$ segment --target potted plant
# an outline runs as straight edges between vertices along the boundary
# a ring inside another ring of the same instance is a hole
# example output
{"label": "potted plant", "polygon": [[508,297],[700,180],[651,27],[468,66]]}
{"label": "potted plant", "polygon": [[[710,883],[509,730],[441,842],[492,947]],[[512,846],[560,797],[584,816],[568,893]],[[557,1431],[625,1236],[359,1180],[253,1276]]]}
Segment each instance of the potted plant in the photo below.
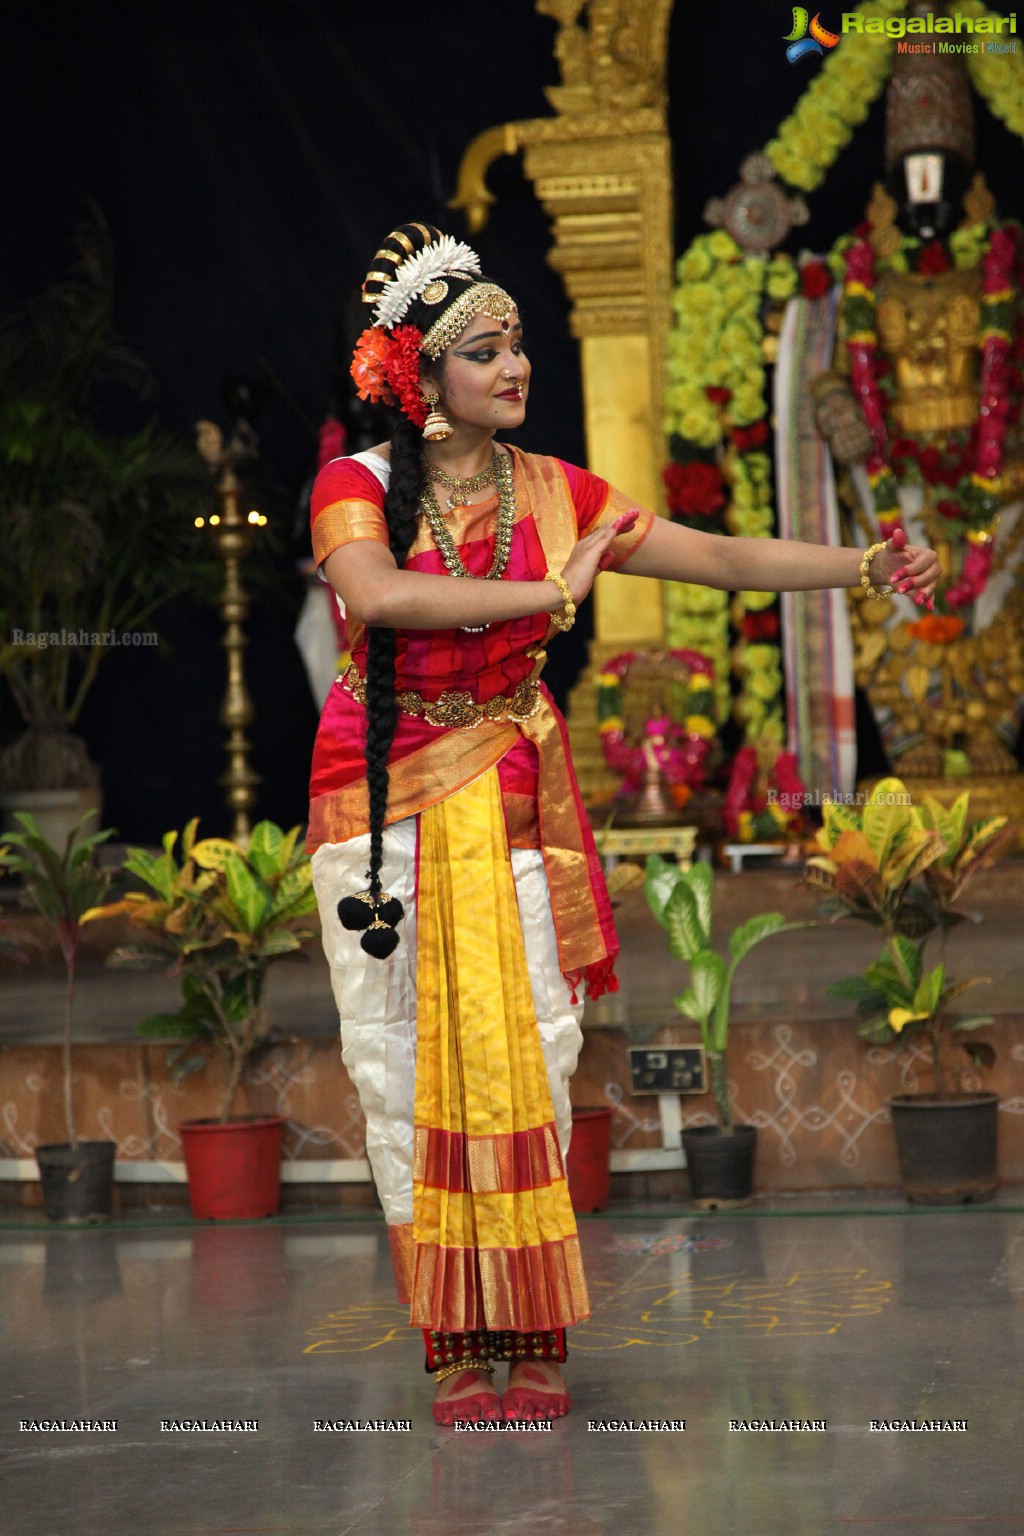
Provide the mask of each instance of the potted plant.
{"label": "potted plant", "polygon": [[69,835],[61,853],[44,838],[35,819],[29,813],[17,813],[17,827],[4,833],[0,856],[0,869],[22,876],[24,901],[37,912],[55,936],[61,952],[66,977],[62,1066],[64,1115],[67,1141],[36,1148],[45,1213],[52,1221],[93,1222],[111,1214],[115,1143],[107,1140],[82,1140],[77,1133],[74,1110],[72,1044],[77,960],[84,916],[105,894],[111,875],[95,865],[95,849],[114,834],[110,828],[84,835],[83,828],[96,814],[90,810],[78,822]]}
{"label": "potted plant", "polygon": [[[829,993],[856,1001],[862,1037],[873,1043],[907,1046],[926,1041],[931,1090],[897,1095],[889,1099],[905,1195],[917,1203],[947,1204],[990,1199],[996,1187],[997,1094],[963,1091],[962,1076],[967,1064],[989,1067],[995,1058],[992,1045],[973,1038],[973,1032],[992,1022],[990,1014],[953,1012],[950,1005],[988,977],[951,978],[947,966],[947,941],[951,930],[972,916],[956,904],[976,871],[994,861],[1013,841],[1016,829],[1002,816],[969,823],[969,794],[963,793],[949,809],[929,795],[916,807],[900,779],[882,779],[863,808],[827,804],[814,855],[807,860],[807,881],[826,894],[825,912],[834,919],[850,915],[880,929],[883,939],[881,954],[863,973],[834,984]],[[926,947],[933,934],[938,934],[938,962],[925,968]]]}
{"label": "potted plant", "polygon": [[156,389],[147,365],[120,340],[113,327],[112,255],[107,230],[96,211],[77,237],[78,266],[19,313],[0,314],[0,458],[4,488],[0,512],[0,608],[8,618],[0,642],[0,673],[5,679],[23,730],[0,751],[0,794],[10,815],[19,808],[44,816],[43,833],[57,847],[85,806],[99,804],[99,771],[75,729],[102,660],[171,596],[193,587],[207,567],[195,557],[193,521],[204,505],[207,475],[194,447],[149,418],[130,431],[110,430],[110,417],[140,421],[140,402]]}
{"label": "potted plant", "polygon": [[178,1079],[205,1065],[207,1057],[190,1051],[196,1041],[209,1045],[224,1063],[224,1084],[217,1118],[187,1121],[180,1125],[194,1215],[204,1217],[255,1217],[276,1213],[280,1197],[280,1147],[283,1118],[277,1115],[235,1115],[245,1066],[272,1036],[262,1001],[268,968],[282,957],[296,952],[316,930],[300,923],[316,906],[311,867],[294,827],[287,833],[269,820],[255,826],[247,846],[220,837],[196,841],[197,819],[192,820],[180,836],[175,831],[165,834],[161,855],[130,847],[123,867],[146,888],[88,914],[91,919],[126,914],[141,940],[114,948],[108,962],[117,969],[140,970],[172,965],[180,973],[183,1002],[178,1012],[153,1014],[140,1022],[139,1030],[150,1037],[177,1041],[169,1060]]}
{"label": "potted plant", "polygon": [[699,861],[686,870],[655,855],[648,857],[645,893],[654,916],[668,934],[671,953],[689,966],[690,982],[684,992],[673,1001],[678,1010],[698,1025],[706,1056],[718,1123],[682,1131],[694,1202],[701,1209],[716,1209],[750,1203],[757,1132],[755,1126],[734,1123],[727,1073],[727,1061],[732,983],[738,964],[753,947],[776,933],[809,926],[802,922],[788,922],[780,912],[760,913],[735,928],[728,938],[728,962],[711,946],[713,875],[709,866]]}

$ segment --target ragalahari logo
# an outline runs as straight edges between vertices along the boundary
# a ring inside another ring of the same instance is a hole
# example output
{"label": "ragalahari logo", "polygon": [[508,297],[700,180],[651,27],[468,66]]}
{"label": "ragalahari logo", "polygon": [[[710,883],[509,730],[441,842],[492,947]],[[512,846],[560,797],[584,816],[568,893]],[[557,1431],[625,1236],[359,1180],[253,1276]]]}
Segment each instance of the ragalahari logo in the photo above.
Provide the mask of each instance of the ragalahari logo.
{"label": "ragalahari logo", "polygon": [[785,52],[789,63],[795,63],[807,54],[815,53],[821,56],[824,50],[834,48],[840,41],[840,35],[832,32],[821,24],[820,13],[816,13],[809,23],[809,12],[804,7],[794,6],[793,11],[793,30],[784,38],[790,45]]}

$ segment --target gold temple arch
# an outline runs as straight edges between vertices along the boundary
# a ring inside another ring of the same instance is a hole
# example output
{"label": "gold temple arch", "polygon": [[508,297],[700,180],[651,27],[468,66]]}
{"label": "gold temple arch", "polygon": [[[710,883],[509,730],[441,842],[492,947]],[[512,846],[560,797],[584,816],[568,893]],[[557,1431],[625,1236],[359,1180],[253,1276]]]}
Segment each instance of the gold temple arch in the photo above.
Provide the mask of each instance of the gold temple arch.
{"label": "gold temple arch", "polygon": [[[671,149],[667,126],[667,52],[672,0],[536,0],[536,9],[559,22],[555,47],[563,82],[545,91],[558,115],[498,125],[477,136],[464,152],[452,205],[462,210],[472,233],[483,227],[493,197],[486,185],[486,172],[498,156],[523,152],[525,171],[551,220],[553,240],[549,261],[562,277],[571,303],[571,327],[579,340],[589,466],[647,505],[656,508],[661,501],[658,471],[665,455],[661,400],[670,309],[673,254]],[[610,639],[637,639],[637,595],[620,579],[621,600],[612,606],[604,593],[601,630]],[[660,601],[646,588],[643,639],[661,635]],[[619,629],[618,607],[627,618],[627,629]]]}
{"label": "gold temple arch", "polygon": [[[536,0],[536,10],[559,24],[555,47],[562,83],[545,91],[557,115],[497,125],[477,136],[463,153],[453,205],[463,211],[471,232],[483,227],[493,198],[485,183],[488,169],[497,157],[522,152],[525,172],[551,221],[553,243],[548,260],[564,281],[571,306],[571,329],[579,341],[588,466],[644,506],[663,511],[660,471],[666,455],[662,406],[666,345],[670,327],[673,260],[673,195],[671,147],[667,123],[667,64],[672,0]],[[620,577],[599,577],[595,591],[595,640],[590,661],[597,664],[625,646],[656,646],[665,638],[660,583]],[[586,677],[574,694],[570,715],[574,751],[586,793],[611,786],[598,745],[591,686]]]}

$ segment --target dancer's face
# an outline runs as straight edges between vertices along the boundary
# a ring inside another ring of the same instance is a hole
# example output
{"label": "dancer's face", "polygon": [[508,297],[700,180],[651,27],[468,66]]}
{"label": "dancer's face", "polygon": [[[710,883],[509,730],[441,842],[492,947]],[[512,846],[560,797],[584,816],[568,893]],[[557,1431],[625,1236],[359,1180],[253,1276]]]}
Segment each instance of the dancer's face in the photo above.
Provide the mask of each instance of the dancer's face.
{"label": "dancer's face", "polygon": [[531,367],[523,349],[522,326],[517,312],[513,310],[505,321],[497,321],[482,313],[473,319],[444,355],[444,364],[438,384],[443,410],[453,426],[464,425],[493,431],[518,427],[524,419]]}

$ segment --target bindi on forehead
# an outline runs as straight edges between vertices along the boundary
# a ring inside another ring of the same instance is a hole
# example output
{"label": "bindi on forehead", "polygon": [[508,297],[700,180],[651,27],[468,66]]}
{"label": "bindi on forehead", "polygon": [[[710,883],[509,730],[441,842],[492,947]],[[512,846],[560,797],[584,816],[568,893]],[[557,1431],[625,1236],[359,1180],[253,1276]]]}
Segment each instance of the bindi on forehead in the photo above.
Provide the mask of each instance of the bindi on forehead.
{"label": "bindi on forehead", "polygon": [[[510,336],[522,331],[522,325],[517,312],[513,310],[509,315],[499,321],[483,315],[477,317],[476,321],[467,326],[464,334],[455,345],[460,349],[505,336]],[[489,323],[487,329],[475,329],[482,320]]]}

